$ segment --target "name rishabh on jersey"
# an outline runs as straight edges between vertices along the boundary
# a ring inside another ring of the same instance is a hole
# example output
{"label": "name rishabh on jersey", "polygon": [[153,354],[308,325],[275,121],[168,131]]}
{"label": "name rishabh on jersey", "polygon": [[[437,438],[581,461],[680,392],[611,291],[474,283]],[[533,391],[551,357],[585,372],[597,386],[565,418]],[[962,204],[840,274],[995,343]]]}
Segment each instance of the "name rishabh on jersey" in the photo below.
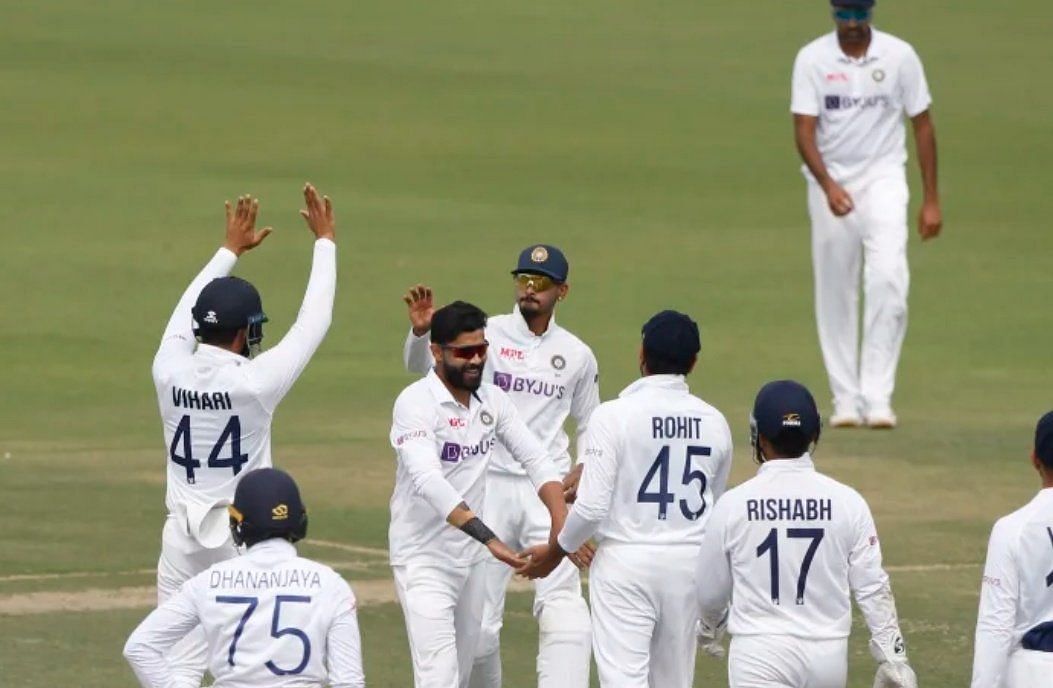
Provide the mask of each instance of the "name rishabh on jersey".
{"label": "name rishabh on jersey", "polygon": [[167,451],[166,508],[186,525],[188,533],[198,539],[201,518],[214,506],[230,504],[240,473],[271,466],[271,420],[277,405],[295,382],[322,341],[330,323],[336,283],[335,244],[326,238],[315,241],[312,268],[303,303],[296,322],[278,344],[251,360],[228,350],[196,342],[192,327],[191,307],[200,292],[212,279],[228,275],[238,258],[226,248],[220,249],[184,292],[165,330],[152,367]]}
{"label": "name rishabh on jersey", "polygon": [[800,458],[771,460],[762,464],[755,477],[730,490],[718,501],[709,521],[699,557],[699,589],[703,604],[703,619],[712,624],[722,616],[730,598],[732,604],[727,628],[733,636],[760,635],[785,635],[814,640],[847,638],[851,627],[851,597],[853,593],[875,639],[897,639],[899,631],[888,578],[881,565],[881,551],[872,515],[863,497],[853,489],[817,472],[808,454]]}
{"label": "name rishabh on jersey", "polygon": [[[913,117],[929,109],[932,102],[921,61],[908,42],[872,28],[872,38],[865,57],[858,59],[847,57],[841,49],[835,31],[819,37],[800,50],[793,65],[791,111],[795,114],[817,117],[816,141],[820,154],[832,177],[842,185],[870,175],[892,172],[902,173],[907,158],[904,114]],[[812,178],[806,166],[801,166],[806,178]]]}
{"label": "name rishabh on jersey", "polygon": [[644,545],[699,545],[707,517],[725,488],[732,460],[732,438],[726,419],[716,408],[690,393],[686,380],[680,375],[653,375],[641,378],[622,391],[618,399],[601,404],[594,413],[582,444],[585,467],[574,508],[560,539],[561,546],[572,552],[582,543],[585,531],[577,532],[576,524],[596,523],[596,542]]}
{"label": "name rishabh on jersey", "polygon": [[218,688],[269,688],[328,685],[337,688],[360,688],[364,683],[355,596],[346,581],[331,568],[296,555],[295,547],[281,539],[270,539],[250,547],[246,555],[224,561],[190,579],[181,589],[148,617],[127,641],[125,653],[144,686],[167,686],[168,672],[164,657],[165,651],[200,623],[208,642],[208,667]]}
{"label": "name rishabh on jersey", "polygon": [[[589,416],[599,404],[598,366],[592,350],[575,335],[558,325],[553,317],[546,332],[539,336],[531,332],[517,306],[512,313],[489,317],[485,331],[490,346],[483,377],[508,394],[528,427],[534,433],[564,474],[570,470],[569,439],[563,425],[568,417],[574,417],[579,438],[586,429]],[[404,344],[404,360],[408,370],[425,374],[433,365],[428,334],[416,338],[411,329]],[[524,470],[499,442],[491,463],[491,470],[514,475],[526,475]]]}
{"label": "name rishabh on jersey", "polygon": [[415,561],[433,560],[446,564],[465,567],[487,557],[487,550],[478,542],[446,522],[446,517],[462,501],[485,522],[485,476],[497,443],[501,443],[516,462],[520,463],[536,488],[547,482],[560,480],[560,474],[542,446],[522,421],[515,406],[500,388],[484,382],[472,396],[468,407],[463,406],[451,394],[435,371],[431,370],[425,377],[408,386],[395,401],[390,441],[396,453],[397,465],[394,490],[390,501],[391,517],[389,530],[390,562],[395,566]]}

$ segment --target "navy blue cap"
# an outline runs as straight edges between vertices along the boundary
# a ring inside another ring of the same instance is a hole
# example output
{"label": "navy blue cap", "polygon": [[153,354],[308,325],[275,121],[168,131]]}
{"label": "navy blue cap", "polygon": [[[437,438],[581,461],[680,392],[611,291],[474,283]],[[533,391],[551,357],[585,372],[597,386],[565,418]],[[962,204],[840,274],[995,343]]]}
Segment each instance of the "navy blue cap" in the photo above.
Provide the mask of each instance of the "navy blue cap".
{"label": "navy blue cap", "polygon": [[672,310],[665,310],[656,314],[643,325],[642,330],[643,347],[645,351],[653,353],[673,363],[688,364],[696,357],[700,350],[700,336],[698,326],[688,315]]}
{"label": "navy blue cap", "polygon": [[569,264],[562,251],[555,246],[543,244],[538,244],[526,248],[520,253],[516,269],[512,271],[513,275],[523,273],[545,275],[559,283],[566,282],[569,272]]}
{"label": "navy blue cap", "polygon": [[271,537],[286,537],[292,541],[302,539],[306,533],[306,511],[296,484],[289,474],[274,468],[262,468],[247,472],[238,483],[231,508],[231,515],[248,544]]}
{"label": "navy blue cap", "polygon": [[236,330],[253,324],[266,322],[267,318],[262,309],[261,297],[253,285],[244,279],[232,276],[215,278],[202,289],[191,312],[198,330]]}
{"label": "navy blue cap", "polygon": [[840,7],[852,8],[869,9],[873,7],[875,3],[875,0],[831,0],[831,6]]}
{"label": "navy blue cap", "polygon": [[755,400],[752,417],[760,434],[771,441],[787,433],[799,433],[808,439],[814,437],[820,430],[820,417],[815,400],[809,390],[799,383],[791,380],[780,380],[767,383],[761,388]]}
{"label": "navy blue cap", "polygon": [[1037,424],[1035,434],[1034,450],[1036,455],[1044,465],[1053,469],[1053,410],[1043,415]]}

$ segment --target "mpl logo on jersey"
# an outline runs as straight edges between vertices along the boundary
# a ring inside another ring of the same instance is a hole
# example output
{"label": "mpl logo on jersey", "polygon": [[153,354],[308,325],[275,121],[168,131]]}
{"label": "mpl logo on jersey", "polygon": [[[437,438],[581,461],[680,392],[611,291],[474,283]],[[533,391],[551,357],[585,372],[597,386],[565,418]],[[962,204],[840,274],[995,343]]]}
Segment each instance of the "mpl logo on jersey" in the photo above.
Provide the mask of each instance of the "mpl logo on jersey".
{"label": "mpl logo on jersey", "polygon": [[465,445],[449,442],[444,442],[440,456],[441,460],[447,462],[454,463],[476,457],[487,455],[493,447],[495,441],[491,438],[481,440],[478,444],[472,445]]}
{"label": "mpl logo on jersey", "polygon": [[509,394],[513,392],[531,394],[535,396],[550,398],[561,399],[565,396],[566,390],[565,385],[550,383],[540,380],[494,371],[493,383]]}
{"label": "mpl logo on jersey", "polygon": [[510,347],[501,347],[499,351],[499,356],[502,358],[515,361],[523,361],[526,359],[526,355],[524,351]]}

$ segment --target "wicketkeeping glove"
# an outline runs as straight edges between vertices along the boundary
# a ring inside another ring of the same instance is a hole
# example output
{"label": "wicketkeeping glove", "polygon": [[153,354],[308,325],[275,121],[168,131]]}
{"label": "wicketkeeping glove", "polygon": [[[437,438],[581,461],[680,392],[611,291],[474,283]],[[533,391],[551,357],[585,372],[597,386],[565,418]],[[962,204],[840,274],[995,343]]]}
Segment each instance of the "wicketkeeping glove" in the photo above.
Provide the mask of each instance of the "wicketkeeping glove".
{"label": "wicketkeeping glove", "polygon": [[872,638],[869,645],[871,654],[878,663],[878,667],[874,682],[873,688],[917,688],[917,677],[907,661],[905,646],[901,636],[897,635],[887,643],[879,643]]}
{"label": "wicketkeeping glove", "polygon": [[697,642],[700,649],[703,653],[711,657],[718,658],[724,658],[726,653],[721,641],[726,631],[726,627],[728,615],[726,612],[720,621],[715,627],[709,626],[700,619],[697,625]]}

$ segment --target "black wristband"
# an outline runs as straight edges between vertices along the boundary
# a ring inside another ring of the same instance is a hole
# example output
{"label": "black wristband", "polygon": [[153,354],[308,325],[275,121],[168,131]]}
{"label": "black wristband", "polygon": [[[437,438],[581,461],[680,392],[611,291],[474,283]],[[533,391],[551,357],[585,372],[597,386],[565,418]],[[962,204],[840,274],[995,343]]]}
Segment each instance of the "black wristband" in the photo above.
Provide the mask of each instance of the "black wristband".
{"label": "black wristband", "polygon": [[460,527],[463,532],[485,545],[492,540],[496,539],[496,535],[477,517],[473,517]]}

